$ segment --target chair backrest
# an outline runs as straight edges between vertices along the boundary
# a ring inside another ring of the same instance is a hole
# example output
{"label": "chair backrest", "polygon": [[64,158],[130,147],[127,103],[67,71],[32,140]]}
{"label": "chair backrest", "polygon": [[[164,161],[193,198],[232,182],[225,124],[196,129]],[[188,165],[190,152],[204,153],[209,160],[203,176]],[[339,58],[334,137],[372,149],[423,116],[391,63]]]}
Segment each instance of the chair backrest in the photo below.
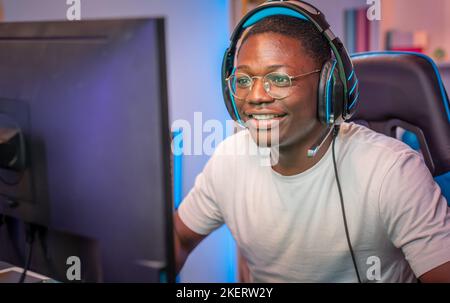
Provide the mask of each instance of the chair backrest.
{"label": "chair backrest", "polygon": [[399,127],[410,136],[403,136],[410,141],[417,141],[426,164],[432,174],[441,187],[444,195],[450,204],[450,106],[447,93],[436,65],[430,58],[422,54],[406,52],[372,52],[352,55],[352,59],[359,79],[360,97],[357,111],[351,120],[364,125],[376,131],[395,138]]}

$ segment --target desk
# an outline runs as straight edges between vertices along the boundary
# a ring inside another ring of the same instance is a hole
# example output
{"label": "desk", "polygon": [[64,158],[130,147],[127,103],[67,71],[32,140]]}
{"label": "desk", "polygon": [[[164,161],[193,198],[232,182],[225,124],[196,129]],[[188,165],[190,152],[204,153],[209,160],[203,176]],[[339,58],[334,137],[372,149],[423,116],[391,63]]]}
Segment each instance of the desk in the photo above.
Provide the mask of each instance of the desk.
{"label": "desk", "polygon": [[[18,283],[22,274],[23,269],[4,262],[0,262],[0,283]],[[26,277],[25,279],[25,283],[41,283],[56,282],[49,278],[31,271],[27,271]]]}

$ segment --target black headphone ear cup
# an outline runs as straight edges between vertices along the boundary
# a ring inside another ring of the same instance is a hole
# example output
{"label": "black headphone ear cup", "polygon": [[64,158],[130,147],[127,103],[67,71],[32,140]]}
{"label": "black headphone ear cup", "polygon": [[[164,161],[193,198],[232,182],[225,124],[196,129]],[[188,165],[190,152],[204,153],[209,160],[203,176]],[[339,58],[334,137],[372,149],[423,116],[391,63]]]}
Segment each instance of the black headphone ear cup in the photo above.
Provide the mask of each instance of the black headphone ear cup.
{"label": "black headphone ear cup", "polygon": [[228,83],[224,83],[223,90],[223,96],[225,105],[228,112],[231,118],[236,121],[238,120],[238,118],[235,113],[234,109],[232,96],[228,87]]}
{"label": "black headphone ear cup", "polygon": [[[330,105],[331,107],[331,100],[329,101],[327,99],[328,90],[333,88],[327,86],[331,85],[330,80],[332,77],[331,72],[335,70],[335,60],[331,59],[326,61],[323,65],[321,70],[318,88],[317,112],[319,121],[323,124],[328,124],[327,116],[329,116],[329,111],[331,110]],[[327,109],[327,102],[329,102],[328,106],[328,112]]]}
{"label": "black headphone ear cup", "polygon": [[345,105],[345,101],[344,86],[340,77],[338,68],[337,67],[334,71],[333,75],[332,92],[332,107],[333,119],[334,121],[338,120],[343,119],[343,113]]}
{"label": "black headphone ear cup", "polygon": [[229,59],[233,57],[233,55],[228,48],[225,52],[222,64],[222,91],[225,105],[227,110],[229,114],[233,120],[238,121],[239,119],[235,112],[234,103],[233,98],[230,92],[228,87],[227,78],[231,72],[230,71],[232,68],[232,61],[233,60]]}

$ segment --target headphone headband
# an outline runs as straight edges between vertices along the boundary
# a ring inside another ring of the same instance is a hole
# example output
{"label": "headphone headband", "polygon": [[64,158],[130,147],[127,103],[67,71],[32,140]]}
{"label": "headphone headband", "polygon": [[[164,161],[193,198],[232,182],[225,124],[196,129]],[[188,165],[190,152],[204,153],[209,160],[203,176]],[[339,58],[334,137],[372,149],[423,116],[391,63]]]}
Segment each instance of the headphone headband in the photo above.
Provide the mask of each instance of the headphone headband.
{"label": "headphone headband", "polygon": [[246,14],[240,21],[233,32],[231,37],[231,41],[235,41],[245,29],[251,26],[266,17],[277,15],[283,15],[290,16],[312,22],[321,33],[330,27],[321,11],[308,3],[297,0],[298,1],[267,1]]}

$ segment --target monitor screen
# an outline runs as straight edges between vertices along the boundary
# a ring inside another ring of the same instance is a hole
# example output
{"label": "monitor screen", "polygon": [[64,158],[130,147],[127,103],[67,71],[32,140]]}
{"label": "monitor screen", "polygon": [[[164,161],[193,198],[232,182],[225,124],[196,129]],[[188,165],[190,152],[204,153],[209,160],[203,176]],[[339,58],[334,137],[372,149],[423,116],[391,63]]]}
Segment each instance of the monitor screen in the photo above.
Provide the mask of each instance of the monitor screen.
{"label": "monitor screen", "polygon": [[[128,19],[96,21],[4,23],[0,26],[0,134],[15,134],[19,166],[8,168],[8,162],[0,167],[0,212],[4,222],[0,228],[0,260],[23,266],[27,255],[27,236],[31,227],[33,231],[33,256],[30,269],[58,280],[66,281],[71,257],[78,258],[81,265],[81,281],[128,282],[174,281],[172,230],[172,200],[170,178],[170,139],[167,98],[164,31],[164,21],[160,19]],[[5,157],[0,146],[0,157]]]}

